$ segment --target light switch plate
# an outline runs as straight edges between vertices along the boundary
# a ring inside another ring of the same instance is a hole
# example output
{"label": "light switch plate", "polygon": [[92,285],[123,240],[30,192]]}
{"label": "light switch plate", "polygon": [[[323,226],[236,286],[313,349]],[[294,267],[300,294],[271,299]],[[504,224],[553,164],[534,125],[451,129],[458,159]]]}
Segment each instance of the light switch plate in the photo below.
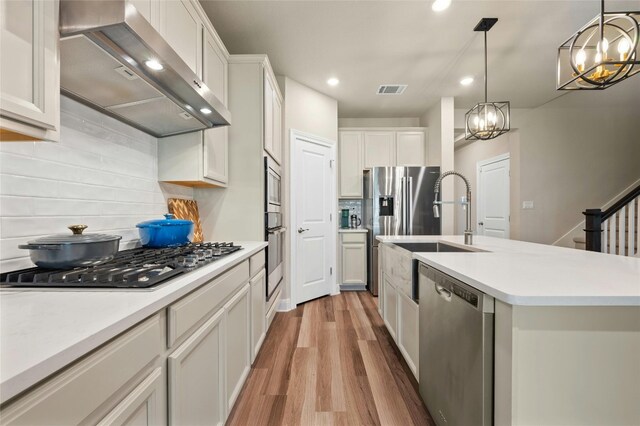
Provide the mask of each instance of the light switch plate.
{"label": "light switch plate", "polygon": [[522,204],[522,209],[533,209],[534,207],[534,202],[532,201],[523,201]]}

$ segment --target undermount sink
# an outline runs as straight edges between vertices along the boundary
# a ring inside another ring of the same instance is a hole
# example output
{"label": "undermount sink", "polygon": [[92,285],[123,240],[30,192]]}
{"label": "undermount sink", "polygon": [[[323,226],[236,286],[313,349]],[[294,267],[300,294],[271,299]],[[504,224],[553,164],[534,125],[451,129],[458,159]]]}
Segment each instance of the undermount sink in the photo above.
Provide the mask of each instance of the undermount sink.
{"label": "undermount sink", "polygon": [[395,245],[411,252],[461,252],[465,253],[483,251],[476,249],[468,249],[440,242],[417,242],[413,243],[392,243]]}

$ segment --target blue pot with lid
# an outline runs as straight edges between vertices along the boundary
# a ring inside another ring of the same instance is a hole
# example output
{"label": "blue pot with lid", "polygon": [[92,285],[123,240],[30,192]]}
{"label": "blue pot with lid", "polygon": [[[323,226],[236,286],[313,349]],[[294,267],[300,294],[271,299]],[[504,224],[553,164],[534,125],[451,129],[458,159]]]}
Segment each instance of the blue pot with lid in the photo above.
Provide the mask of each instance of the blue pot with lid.
{"label": "blue pot with lid", "polygon": [[173,214],[165,214],[165,219],[151,220],[139,223],[136,226],[138,230],[143,247],[156,248],[172,247],[184,245],[190,242],[193,236],[194,223],[188,220],[175,219]]}

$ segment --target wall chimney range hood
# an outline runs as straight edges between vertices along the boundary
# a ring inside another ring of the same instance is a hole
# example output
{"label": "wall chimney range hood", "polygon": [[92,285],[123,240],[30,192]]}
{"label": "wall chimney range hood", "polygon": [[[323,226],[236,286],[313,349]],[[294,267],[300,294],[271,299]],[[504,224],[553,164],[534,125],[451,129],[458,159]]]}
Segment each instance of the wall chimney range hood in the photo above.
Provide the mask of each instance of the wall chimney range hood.
{"label": "wall chimney range hood", "polygon": [[143,16],[127,0],[61,0],[60,11],[61,93],[156,137],[163,137],[231,124],[231,114],[224,105],[168,44]]}

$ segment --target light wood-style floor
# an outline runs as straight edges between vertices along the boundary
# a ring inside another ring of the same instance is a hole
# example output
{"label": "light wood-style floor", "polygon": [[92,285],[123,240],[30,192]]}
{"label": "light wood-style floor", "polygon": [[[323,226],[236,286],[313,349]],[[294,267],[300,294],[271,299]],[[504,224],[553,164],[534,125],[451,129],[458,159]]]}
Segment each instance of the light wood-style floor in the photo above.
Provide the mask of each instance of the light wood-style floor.
{"label": "light wood-style floor", "polygon": [[243,389],[226,424],[239,426],[256,425],[435,425],[419,395],[416,381],[385,327],[377,310],[376,301],[368,292],[346,292],[337,296],[321,298],[307,303],[290,312],[277,314]]}

